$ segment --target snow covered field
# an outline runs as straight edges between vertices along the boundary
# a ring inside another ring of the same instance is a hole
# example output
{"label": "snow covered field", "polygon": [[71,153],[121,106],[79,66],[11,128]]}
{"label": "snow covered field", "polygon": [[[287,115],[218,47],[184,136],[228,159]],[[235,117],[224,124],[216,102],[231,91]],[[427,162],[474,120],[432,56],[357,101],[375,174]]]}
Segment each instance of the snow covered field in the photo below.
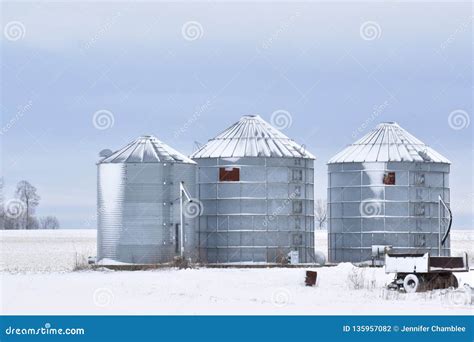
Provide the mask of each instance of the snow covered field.
{"label": "snow covered field", "polygon": [[19,272],[33,272],[72,271],[74,267],[76,259],[80,259],[86,257],[96,255],[96,230],[65,230],[32,230],[0,231],[0,271],[7,271],[12,273]]}
{"label": "snow covered field", "polygon": [[[314,269],[318,272],[318,286],[313,288],[304,286],[305,269],[196,269],[180,270],[168,269],[149,271],[113,271],[105,270],[72,272],[76,259],[84,256],[95,255],[95,231],[81,230],[62,230],[56,231],[0,231],[1,314],[272,314],[312,314],[321,315],[344,314],[472,314],[473,307],[464,303],[465,293],[442,290],[416,294],[404,294],[385,290],[385,285],[392,278],[379,268],[356,268],[349,264]],[[463,248],[472,254],[474,232],[453,232],[452,239],[453,253],[457,253]],[[457,274],[461,284],[468,283],[474,286],[474,272]],[[325,232],[318,232],[316,243],[322,250],[326,249]]]}

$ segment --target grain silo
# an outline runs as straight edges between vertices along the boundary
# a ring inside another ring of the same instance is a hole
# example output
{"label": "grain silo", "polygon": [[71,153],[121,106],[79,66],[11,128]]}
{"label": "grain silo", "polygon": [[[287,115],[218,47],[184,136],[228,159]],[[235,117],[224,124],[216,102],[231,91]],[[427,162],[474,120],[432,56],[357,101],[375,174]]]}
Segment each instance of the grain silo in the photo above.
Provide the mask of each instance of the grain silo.
{"label": "grain silo", "polygon": [[188,200],[195,196],[197,165],[193,161],[152,136],[142,136],[121,149],[113,153],[109,149],[101,152],[102,159],[98,163],[98,260],[113,261],[138,264],[150,264],[172,262],[175,256],[181,256],[193,260],[197,260],[197,236],[195,220],[192,206],[196,205]]}
{"label": "grain silo", "polygon": [[313,155],[258,116],[245,116],[199,149],[191,157],[199,165],[198,192],[203,208],[203,214],[200,218],[200,254],[203,261],[210,263],[252,262],[272,263],[283,262],[290,253],[294,262],[310,262],[314,255],[314,180]]}
{"label": "grain silo", "polygon": [[[328,192],[329,224],[328,228],[329,260],[333,262],[359,262],[373,259],[373,252],[381,246],[391,246],[393,251],[404,253],[422,253],[429,252],[433,255],[438,255],[439,251],[438,247],[441,237],[439,223],[439,206],[438,201],[440,197],[449,206],[449,181],[450,161],[440,154],[410,134],[395,122],[380,123],[375,129],[334,156],[328,163]],[[441,249],[441,255],[449,255],[449,237]]]}

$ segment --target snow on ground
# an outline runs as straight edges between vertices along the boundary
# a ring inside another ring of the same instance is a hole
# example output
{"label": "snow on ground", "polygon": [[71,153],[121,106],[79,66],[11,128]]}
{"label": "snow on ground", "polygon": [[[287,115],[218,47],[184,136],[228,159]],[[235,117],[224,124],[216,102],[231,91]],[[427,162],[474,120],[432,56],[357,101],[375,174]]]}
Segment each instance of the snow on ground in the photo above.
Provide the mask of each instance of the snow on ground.
{"label": "snow on ground", "polygon": [[453,231],[451,234],[451,252],[452,256],[461,256],[463,252],[468,252],[469,262],[471,269],[474,265],[474,231]]}
{"label": "snow on ground", "polygon": [[72,271],[74,267],[76,260],[80,262],[85,258],[96,255],[96,230],[71,230],[64,229],[60,230],[0,230],[0,271],[19,272],[41,272],[64,271]]}
{"label": "snow on ground", "polygon": [[384,290],[384,285],[392,278],[384,274],[382,269],[369,268],[356,271],[363,272],[361,289],[355,290],[348,278],[355,268],[349,264],[342,264],[336,267],[315,268],[318,273],[319,282],[317,287],[304,287],[305,269],[208,269],[136,271],[87,271],[83,272],[15,275],[4,274],[2,282],[2,314],[9,314],[164,314],[168,315],[179,314],[267,314],[271,315],[312,314],[320,315],[347,314],[471,314],[472,306],[458,305],[462,299],[454,298],[446,290],[410,295]]}
{"label": "snow on ground", "polygon": [[[414,294],[406,294],[385,290],[385,285],[393,278],[380,268],[357,268],[347,263],[332,267],[314,268],[318,273],[318,283],[316,287],[304,287],[305,269],[278,268],[266,269],[190,269],[186,270],[166,269],[147,271],[114,271],[106,270],[67,272],[73,268],[76,254],[87,256],[95,254],[95,231],[0,231],[2,271],[1,275],[1,314],[194,314],[268,314],[272,315],[297,314],[325,315],[338,314],[430,314],[472,314],[473,307],[464,303],[465,293],[443,290]],[[458,274],[460,284],[467,283],[474,285],[474,272]],[[454,232],[452,245],[454,250],[459,240],[465,241],[472,233]],[[324,239],[325,232],[317,232],[317,241]],[[468,248],[473,248],[472,239]]]}

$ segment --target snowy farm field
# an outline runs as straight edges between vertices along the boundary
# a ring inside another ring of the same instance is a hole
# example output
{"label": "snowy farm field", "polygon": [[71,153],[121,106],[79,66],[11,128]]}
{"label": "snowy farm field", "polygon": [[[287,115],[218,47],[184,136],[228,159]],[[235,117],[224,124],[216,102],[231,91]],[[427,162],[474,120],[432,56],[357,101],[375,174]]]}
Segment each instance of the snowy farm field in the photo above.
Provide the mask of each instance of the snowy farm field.
{"label": "snowy farm field", "polygon": [[[385,290],[385,286],[391,279],[391,275],[386,275],[381,268],[357,268],[347,263],[332,267],[314,268],[318,273],[318,287],[304,287],[305,269],[274,268],[268,269],[167,269],[148,271],[72,270],[85,257],[95,254],[95,230],[59,230],[55,231],[0,231],[1,283],[1,314],[205,314],[267,314],[274,315],[297,314],[323,315],[342,314],[393,314],[398,315],[421,314],[472,314],[472,306],[463,303],[465,293],[442,290],[415,294],[406,294]],[[474,232],[456,232],[452,234],[453,254],[465,249],[472,254]],[[474,272],[458,274],[460,284],[468,283],[474,285]],[[325,232],[318,232],[316,242],[322,251],[326,249]]]}
{"label": "snowy farm field", "polygon": [[87,257],[96,255],[96,230],[65,230],[14,230],[0,231],[0,271],[7,271],[11,273],[20,272],[59,272],[72,271],[76,263]]}

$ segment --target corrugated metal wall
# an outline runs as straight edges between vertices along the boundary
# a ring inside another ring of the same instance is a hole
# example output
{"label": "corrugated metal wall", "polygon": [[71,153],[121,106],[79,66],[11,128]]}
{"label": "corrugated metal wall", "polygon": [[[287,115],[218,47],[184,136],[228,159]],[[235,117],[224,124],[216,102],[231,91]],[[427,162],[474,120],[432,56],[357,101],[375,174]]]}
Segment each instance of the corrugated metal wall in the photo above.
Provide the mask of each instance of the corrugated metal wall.
{"label": "corrugated metal wall", "polygon": [[[328,196],[329,262],[359,262],[371,259],[371,245],[392,245],[397,252],[428,252],[438,256],[438,194],[449,204],[450,195],[449,186],[449,165],[442,163],[417,163],[390,162],[386,163],[341,163],[328,165]],[[383,185],[383,176],[389,172],[395,172],[396,185]],[[449,239],[442,251],[442,255],[450,255]]]}
{"label": "corrugated metal wall", "polygon": [[[300,262],[311,262],[314,254],[314,177],[313,160],[296,158],[250,158],[208,158],[194,159],[199,165],[199,196],[203,206],[204,212],[200,219],[200,249],[202,261],[212,263],[245,262],[263,262],[272,263],[281,261],[292,250],[298,250]],[[240,169],[240,182],[219,182],[219,171],[220,167],[232,167]]]}
{"label": "corrugated metal wall", "polygon": [[[98,165],[98,259],[108,258],[122,262],[144,264],[170,262],[179,252],[176,235],[180,221],[179,195],[179,185],[182,180],[193,196],[195,195],[196,173],[196,165],[177,163],[104,163]],[[186,217],[185,256],[196,260],[198,255],[197,246],[196,219]]]}

